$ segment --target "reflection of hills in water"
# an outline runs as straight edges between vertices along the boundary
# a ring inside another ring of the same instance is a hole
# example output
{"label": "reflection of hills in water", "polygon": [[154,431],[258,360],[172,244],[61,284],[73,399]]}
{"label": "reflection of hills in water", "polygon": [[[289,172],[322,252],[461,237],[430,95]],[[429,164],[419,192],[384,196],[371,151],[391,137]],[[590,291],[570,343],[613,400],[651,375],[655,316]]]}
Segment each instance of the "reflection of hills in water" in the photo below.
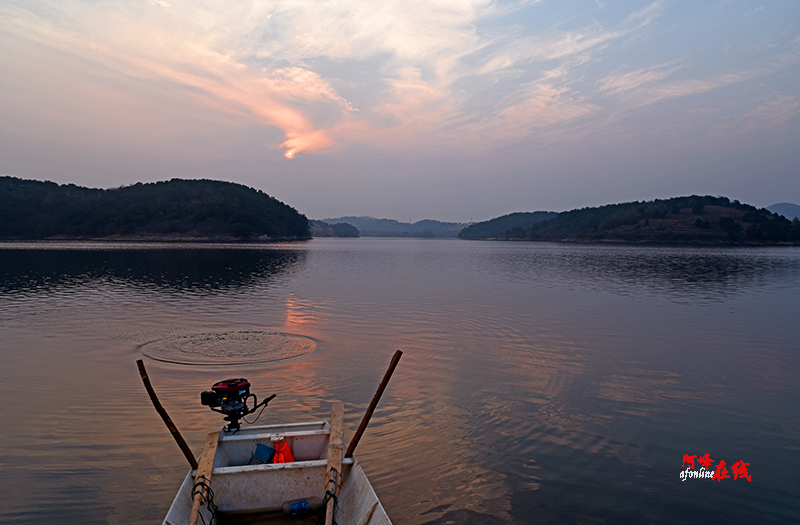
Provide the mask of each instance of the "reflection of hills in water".
{"label": "reflection of hills in water", "polygon": [[167,247],[117,246],[111,248],[94,246],[71,248],[14,248],[0,249],[0,292],[49,290],[55,287],[79,285],[94,281],[117,280],[139,284],[165,291],[197,291],[209,293],[226,291],[265,282],[291,271],[304,261],[305,251],[288,249],[185,245]]}
{"label": "reflection of hills in water", "polygon": [[737,249],[626,247],[590,247],[576,246],[571,249],[560,249],[556,251],[518,252],[514,254],[510,273],[516,275],[534,273],[541,281],[556,280],[595,290],[626,294],[641,292],[655,293],[678,298],[714,300],[751,289],[763,287],[776,282],[800,282],[800,269],[797,258],[782,248],[747,248]]}

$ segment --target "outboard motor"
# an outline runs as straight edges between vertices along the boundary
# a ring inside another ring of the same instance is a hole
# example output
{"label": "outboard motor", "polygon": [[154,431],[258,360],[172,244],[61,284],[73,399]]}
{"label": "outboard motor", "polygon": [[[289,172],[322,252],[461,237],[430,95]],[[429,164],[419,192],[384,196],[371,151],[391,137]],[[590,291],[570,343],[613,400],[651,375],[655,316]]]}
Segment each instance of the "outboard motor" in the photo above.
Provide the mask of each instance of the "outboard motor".
{"label": "outboard motor", "polygon": [[[212,411],[216,411],[225,415],[224,420],[229,422],[227,432],[237,432],[240,428],[239,420],[261,408],[266,407],[269,401],[275,398],[276,393],[259,403],[256,395],[250,393],[250,382],[244,378],[235,378],[217,382],[212,386],[210,391],[201,392],[201,404],[210,407]],[[248,406],[249,398],[253,398],[253,407]]]}

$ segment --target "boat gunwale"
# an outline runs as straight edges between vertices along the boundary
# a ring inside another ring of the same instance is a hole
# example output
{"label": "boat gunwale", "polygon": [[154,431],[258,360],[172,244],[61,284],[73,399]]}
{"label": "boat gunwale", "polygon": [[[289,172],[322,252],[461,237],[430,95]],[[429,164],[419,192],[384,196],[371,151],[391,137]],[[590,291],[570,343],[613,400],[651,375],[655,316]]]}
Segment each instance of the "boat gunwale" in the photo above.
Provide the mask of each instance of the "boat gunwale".
{"label": "boat gunwale", "polygon": [[[295,469],[312,468],[323,467],[327,466],[327,458],[321,460],[299,461],[284,463],[279,463],[230,466],[213,468],[212,475],[220,475],[264,471],[271,471]],[[354,457],[343,459],[343,464],[347,465],[355,463]],[[193,475],[196,471],[192,470]]]}
{"label": "boat gunwale", "polygon": [[220,432],[220,441],[231,442],[264,439],[278,436],[291,437],[306,436],[325,435],[330,433],[328,422],[324,420],[317,422],[299,423],[280,425],[265,425],[250,427],[244,427],[234,433],[228,432],[224,426]]}

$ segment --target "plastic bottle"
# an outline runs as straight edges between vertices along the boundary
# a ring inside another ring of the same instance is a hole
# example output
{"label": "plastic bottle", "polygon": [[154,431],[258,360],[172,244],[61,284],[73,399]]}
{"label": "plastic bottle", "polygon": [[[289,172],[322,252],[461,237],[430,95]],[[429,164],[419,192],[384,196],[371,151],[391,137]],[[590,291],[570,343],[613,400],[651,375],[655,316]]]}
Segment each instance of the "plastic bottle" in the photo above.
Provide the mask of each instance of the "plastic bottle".
{"label": "plastic bottle", "polygon": [[301,516],[306,515],[323,507],[322,499],[318,497],[310,497],[306,498],[288,501],[283,503],[283,514],[289,516]]}

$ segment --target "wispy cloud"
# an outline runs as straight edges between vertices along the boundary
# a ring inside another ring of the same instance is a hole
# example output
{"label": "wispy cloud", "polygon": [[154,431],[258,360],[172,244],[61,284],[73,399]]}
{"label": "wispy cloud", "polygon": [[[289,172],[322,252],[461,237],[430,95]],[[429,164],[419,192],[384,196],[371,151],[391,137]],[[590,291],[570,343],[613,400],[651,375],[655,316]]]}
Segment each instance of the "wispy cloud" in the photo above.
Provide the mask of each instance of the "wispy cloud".
{"label": "wispy cloud", "polygon": [[649,67],[622,73],[615,73],[607,76],[599,80],[597,84],[600,91],[613,94],[625,92],[637,89],[665,79],[680,69],[673,63],[668,63]]}
{"label": "wispy cloud", "polygon": [[[300,153],[330,149],[347,142],[369,142],[395,148],[441,140],[454,146],[493,147],[500,141],[516,141],[542,135],[548,129],[600,113],[612,97],[623,97],[634,108],[660,100],[700,93],[753,76],[752,72],[719,73],[696,78],[686,77],[682,63],[674,59],[629,70],[620,67],[592,82],[581,82],[588,68],[594,67],[609,49],[632,35],[645,35],[648,28],[668,7],[659,1],[614,19],[573,21],[568,28],[534,32],[515,21],[520,16],[534,17],[548,5],[539,1],[497,2],[490,0],[344,0],[320,3],[314,0],[277,0],[262,2],[159,0],[121,4],[108,0],[89,4],[75,0],[49,0],[32,7],[21,2],[0,7],[0,29],[25,42],[48,47],[103,76],[103,71],[160,85],[166,82],[197,93],[207,107],[228,112],[249,125],[253,121],[280,129],[285,139],[278,145],[289,159]],[[120,81],[104,87],[123,91],[129,88]],[[359,85],[344,72],[358,71]]]}
{"label": "wispy cloud", "polygon": [[745,117],[749,122],[748,127],[761,127],[770,128],[782,125],[797,117],[800,113],[800,102],[797,97],[781,94],[779,94],[772,100],[766,102],[746,112]]}
{"label": "wispy cloud", "polygon": [[637,11],[636,11],[629,16],[627,20],[630,23],[644,24],[645,25],[650,23],[663,9],[663,4],[660,0],[652,3]]}
{"label": "wispy cloud", "polygon": [[[208,11],[201,9],[192,15],[188,9],[176,14],[170,13],[165,19],[155,15],[152,10],[173,12],[177,6],[162,2],[152,2],[132,12],[94,11],[84,6],[77,9],[78,20],[67,18],[67,24],[56,24],[49,20],[39,18],[20,10],[12,28],[20,38],[27,38],[48,45],[73,58],[90,63],[98,70],[112,70],[127,76],[158,81],[166,80],[199,90],[218,107],[239,114],[249,114],[264,123],[282,129],[287,139],[281,146],[289,158],[301,151],[327,148],[333,144],[332,139],[313,122],[319,104],[327,104],[342,112],[353,111],[352,105],[338,94],[318,73],[299,66],[257,69],[243,60],[252,50],[243,54],[230,43],[233,28],[225,26]],[[173,18],[185,16],[190,23],[177,24]],[[124,90],[126,86],[118,85],[116,89]]]}

